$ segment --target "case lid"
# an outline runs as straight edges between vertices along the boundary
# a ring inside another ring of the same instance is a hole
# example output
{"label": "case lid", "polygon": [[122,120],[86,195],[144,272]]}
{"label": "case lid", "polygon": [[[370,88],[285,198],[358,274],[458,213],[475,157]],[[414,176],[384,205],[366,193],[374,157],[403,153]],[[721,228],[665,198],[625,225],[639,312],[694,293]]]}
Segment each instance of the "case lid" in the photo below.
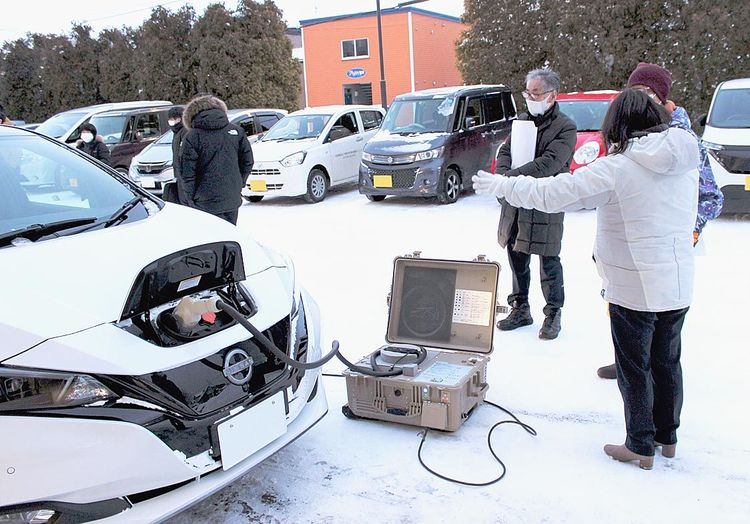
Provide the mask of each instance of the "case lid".
{"label": "case lid", "polygon": [[500,268],[497,263],[484,261],[461,261],[399,257],[394,260],[394,265],[386,340],[390,343],[405,343],[466,352],[489,354],[493,349],[494,323],[497,287]]}

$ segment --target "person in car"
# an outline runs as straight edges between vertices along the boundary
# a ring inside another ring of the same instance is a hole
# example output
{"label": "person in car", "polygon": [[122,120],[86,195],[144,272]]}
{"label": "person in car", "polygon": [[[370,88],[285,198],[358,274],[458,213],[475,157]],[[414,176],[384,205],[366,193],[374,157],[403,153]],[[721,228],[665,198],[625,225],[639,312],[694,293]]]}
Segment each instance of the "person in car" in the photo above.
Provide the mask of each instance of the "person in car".
{"label": "person in car", "polygon": [[694,256],[692,232],[698,195],[698,145],[688,131],[669,127],[670,116],[662,106],[640,91],[625,89],[612,103],[601,130],[610,154],[576,170],[576,174],[540,179],[529,176],[505,177],[480,171],[473,179],[476,192],[494,194],[519,207],[553,212],[596,208],[598,224],[594,252],[596,263],[603,282],[604,297],[609,304],[611,333],[615,349],[618,385],[623,397],[627,438],[624,444],[604,446],[605,453],[620,462],[638,461],[643,469],[652,469],[655,446],[663,446],[662,455],[674,457],[682,404],[681,329],[692,299]]}
{"label": "person in car", "polygon": [[238,216],[238,210],[242,203],[241,190],[252,169],[253,161],[253,154],[245,132],[241,127],[228,122],[226,104],[220,99],[211,95],[201,95],[190,101],[183,114],[183,123],[189,129],[182,142],[180,162],[183,195],[181,198],[185,204],[212,214],[236,225]]}
{"label": "person in car", "polygon": [[[539,210],[521,209],[504,200],[498,230],[498,243],[506,249],[512,274],[512,293],[507,299],[512,308],[508,317],[497,322],[498,329],[505,331],[516,329],[533,323],[528,300],[530,281],[530,265],[531,255],[538,255],[540,259],[540,277],[542,290],[546,303],[544,309],[545,319],[538,335],[542,339],[556,339],[561,328],[561,311],[564,301],[563,271],[559,255],[561,248],[564,213],[549,214]],[[512,135],[498,151],[496,172],[511,177],[525,175],[540,178],[552,177],[569,170],[576,143],[576,124],[560,111],[556,100],[561,84],[559,74],[549,69],[537,69],[528,73],[526,79],[526,89],[523,93],[529,112],[519,115],[518,119],[534,121],[537,131],[536,147],[534,160],[511,170],[511,147]]]}
{"label": "person in car", "polygon": [[110,152],[108,147],[104,144],[103,137],[97,134],[97,129],[92,123],[85,123],[80,128],[80,139],[76,143],[76,148],[105,164],[109,166],[110,158]]}
{"label": "person in car", "polygon": [[[699,181],[699,195],[697,211],[697,218],[693,229],[694,244],[698,243],[699,237],[708,221],[719,216],[723,205],[723,195],[717,184],[709,161],[707,152],[701,140],[692,130],[690,119],[686,110],[668,99],[672,84],[672,79],[670,71],[656,64],[648,63],[639,63],[628,79],[628,87],[643,91],[655,101],[663,105],[671,115],[670,127],[680,128],[690,133],[698,144],[700,152],[700,159],[698,166],[700,176]],[[615,363],[598,368],[597,374],[600,378],[609,379],[616,379]]]}

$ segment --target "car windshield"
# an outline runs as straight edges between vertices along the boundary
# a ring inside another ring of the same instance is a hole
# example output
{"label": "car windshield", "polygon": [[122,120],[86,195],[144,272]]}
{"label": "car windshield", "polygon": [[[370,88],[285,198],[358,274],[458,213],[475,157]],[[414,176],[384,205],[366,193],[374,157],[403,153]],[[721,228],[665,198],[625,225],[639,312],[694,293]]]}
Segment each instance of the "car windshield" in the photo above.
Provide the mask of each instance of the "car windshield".
{"label": "car windshield", "polygon": [[712,107],[708,122],[708,125],[721,128],[750,128],[750,88],[742,89],[721,89],[717,94]]}
{"label": "car windshield", "polygon": [[560,110],[575,122],[579,132],[590,131],[600,131],[607,111],[610,105],[610,101],[592,100],[558,100]]}
{"label": "car windshield", "polygon": [[59,113],[46,120],[36,128],[36,131],[54,138],[60,138],[86,116],[87,112],[75,111],[69,111],[67,112]]}
{"label": "car windshield", "polygon": [[116,144],[121,141],[126,119],[126,116],[122,115],[97,115],[91,118],[90,123],[96,127],[98,135],[102,136],[105,144]]}
{"label": "car windshield", "polygon": [[157,141],[156,139],[155,144],[164,145],[170,144],[172,143],[174,134],[172,130],[171,129],[164,133]]}
{"label": "car windshield", "polygon": [[[30,133],[4,134],[0,135],[0,237],[11,235],[16,231],[31,227],[37,229],[37,233],[45,226],[62,222],[104,221],[124,205],[140,195],[125,182],[108,173],[94,161],[64,146]],[[131,213],[130,221],[146,217],[146,209],[141,205],[137,213]],[[55,235],[60,234],[60,227],[57,225]],[[46,235],[37,234],[35,241]],[[0,243],[0,248],[8,244]],[[70,230],[62,234],[71,234]]]}
{"label": "car windshield", "polygon": [[317,138],[321,133],[332,115],[328,114],[306,114],[298,115],[286,116],[280,120],[262,137],[262,142],[286,140],[295,140],[311,138]]}
{"label": "car windshield", "polygon": [[385,131],[398,134],[412,134],[436,132],[447,132],[451,124],[455,103],[455,97],[437,97],[433,98],[410,99],[394,101],[393,105],[389,108],[381,127]]}

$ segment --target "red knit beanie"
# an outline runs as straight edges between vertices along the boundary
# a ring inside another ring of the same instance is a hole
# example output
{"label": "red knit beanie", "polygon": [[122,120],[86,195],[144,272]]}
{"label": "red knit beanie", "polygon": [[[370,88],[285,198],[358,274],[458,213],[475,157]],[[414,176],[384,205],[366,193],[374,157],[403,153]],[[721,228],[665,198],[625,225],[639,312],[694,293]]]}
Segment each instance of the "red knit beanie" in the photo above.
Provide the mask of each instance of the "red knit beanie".
{"label": "red knit beanie", "polygon": [[648,63],[639,63],[628,79],[627,87],[631,87],[635,85],[642,85],[651,89],[659,98],[662,103],[666,103],[671,88],[672,82],[671,73],[666,69],[656,64]]}

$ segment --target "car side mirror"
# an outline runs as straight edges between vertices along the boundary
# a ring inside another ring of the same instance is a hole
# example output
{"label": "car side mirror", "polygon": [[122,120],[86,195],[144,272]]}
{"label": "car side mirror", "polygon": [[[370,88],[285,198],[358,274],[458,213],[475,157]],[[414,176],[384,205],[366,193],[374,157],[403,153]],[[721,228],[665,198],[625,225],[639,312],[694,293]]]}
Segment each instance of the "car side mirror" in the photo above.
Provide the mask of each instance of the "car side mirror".
{"label": "car side mirror", "polygon": [[705,127],[707,122],[707,114],[704,113],[704,114],[699,115],[697,120],[699,125],[702,127]]}
{"label": "car side mirror", "polygon": [[467,116],[469,117],[465,117],[464,124],[464,129],[468,129],[475,126],[477,122],[477,118],[475,117]]}
{"label": "car side mirror", "polygon": [[331,129],[325,142],[332,142],[340,139],[350,135],[351,133],[347,129],[342,126],[336,126]]}

